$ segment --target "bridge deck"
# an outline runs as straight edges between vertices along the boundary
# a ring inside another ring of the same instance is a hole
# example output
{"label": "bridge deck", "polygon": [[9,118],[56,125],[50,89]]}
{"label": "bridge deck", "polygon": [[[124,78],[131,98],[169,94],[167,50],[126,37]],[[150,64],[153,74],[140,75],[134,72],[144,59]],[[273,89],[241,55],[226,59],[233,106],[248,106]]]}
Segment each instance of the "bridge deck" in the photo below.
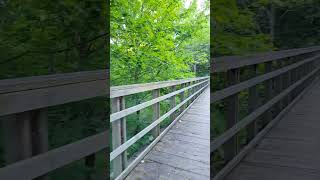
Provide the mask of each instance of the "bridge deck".
{"label": "bridge deck", "polygon": [[181,118],[168,132],[151,151],[147,154],[142,163],[141,163],[128,175],[127,179],[140,179],[138,180],[145,179],[152,180],[156,179],[171,180],[184,180],[188,179],[197,180],[205,180],[210,178],[210,142],[209,138],[210,130],[210,92],[208,87],[203,93],[187,111]]}
{"label": "bridge deck", "polygon": [[320,82],[317,82],[288,113],[260,142],[238,165],[229,175],[226,179],[229,180],[281,180],[319,180],[320,178]]}

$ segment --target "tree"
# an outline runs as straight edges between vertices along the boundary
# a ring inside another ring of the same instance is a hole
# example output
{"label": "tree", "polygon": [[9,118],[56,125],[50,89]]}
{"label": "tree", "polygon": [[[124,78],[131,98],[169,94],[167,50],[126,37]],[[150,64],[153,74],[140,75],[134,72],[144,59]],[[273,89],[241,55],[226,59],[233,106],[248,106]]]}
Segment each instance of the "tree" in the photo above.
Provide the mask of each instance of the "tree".
{"label": "tree", "polygon": [[[157,1],[153,0],[147,1],[137,1],[115,0],[111,2],[111,84],[114,85],[147,82],[174,79],[194,76],[191,67],[195,62],[194,56],[198,52],[191,43],[197,41],[197,45],[209,44],[209,34],[200,38],[196,38],[205,28],[209,30],[208,16],[201,12],[197,11],[195,0],[189,8],[185,8],[182,0],[173,0],[169,1],[165,0]],[[208,62],[209,55],[206,56]],[[198,57],[198,61],[203,58]]]}
{"label": "tree", "polygon": [[272,43],[270,37],[266,34],[261,31],[257,23],[254,18],[254,13],[246,8],[239,8],[236,0],[225,1],[223,0],[216,0],[213,2],[212,9],[213,17],[211,21],[212,35],[213,37],[211,42],[212,46],[213,55],[216,56],[234,55],[251,53],[269,50],[272,49]]}

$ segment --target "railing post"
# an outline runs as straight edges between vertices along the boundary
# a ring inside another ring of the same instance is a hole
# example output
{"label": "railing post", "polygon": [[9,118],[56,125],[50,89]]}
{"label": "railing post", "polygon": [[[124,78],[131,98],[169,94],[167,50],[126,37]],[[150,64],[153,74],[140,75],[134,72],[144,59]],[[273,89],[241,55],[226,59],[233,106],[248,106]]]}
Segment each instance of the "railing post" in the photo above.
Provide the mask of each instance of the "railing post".
{"label": "railing post", "polygon": [[[4,117],[3,124],[4,133],[5,153],[5,157],[6,163],[10,164],[45,152],[48,151],[48,137],[47,116],[47,112],[45,108],[9,115]],[[45,175],[37,178],[37,180],[44,180],[49,178]]]}
{"label": "railing post", "polygon": [[[285,74],[282,74],[277,77],[276,76],[275,94],[279,95],[278,94],[282,91],[284,84]],[[278,102],[275,106],[275,114],[281,113],[280,112],[283,107],[283,102],[284,98]],[[279,68],[282,68],[284,64],[285,63],[281,60],[277,61],[277,64]]]}
{"label": "railing post", "polygon": [[24,112],[10,115],[4,117],[3,122],[4,139],[5,157],[6,163],[9,164],[25,159],[32,156],[32,136],[31,132],[32,132],[30,121],[31,119],[30,111],[26,111],[28,112]]}
{"label": "railing post", "polygon": [[[172,96],[170,100],[170,103],[171,109],[175,107],[176,105],[176,96]],[[174,112],[170,115],[170,119],[173,121],[176,117],[176,111]],[[176,86],[172,86],[172,92],[175,92],[176,90]]]}
{"label": "railing post", "polygon": [[[258,99],[257,86],[251,86],[253,87],[249,88],[248,106],[248,109],[250,113],[254,111],[258,106]],[[255,136],[257,132],[257,120],[256,120],[248,126],[248,142],[252,140]],[[257,76],[257,65],[252,65],[252,68],[250,72],[250,76],[251,78]]]}
{"label": "railing post", "polygon": [[[235,94],[230,96],[225,99],[226,109],[226,128],[228,129],[232,127],[238,122],[239,118],[239,108],[238,93]],[[225,157],[224,157],[226,162],[230,161],[237,153],[239,148],[238,139],[238,134],[233,137],[224,144],[224,151]],[[236,84],[239,82],[239,69],[232,69],[227,71],[227,82],[229,86]]]}
{"label": "railing post", "polygon": [[[112,150],[114,150],[121,145],[122,138],[121,137],[121,122],[122,121],[118,120],[112,123]],[[114,177],[116,177],[122,172],[123,168],[123,164],[122,156],[118,156],[112,161],[113,163],[113,169]],[[112,99],[112,113],[114,113],[120,111],[121,107],[120,106],[121,98],[119,97]]]}
{"label": "railing post", "polygon": [[[265,82],[266,94],[267,101],[270,101],[268,100],[272,99],[273,93],[273,79],[270,79]],[[272,108],[270,108],[265,114],[263,120],[264,118],[263,122],[262,126],[263,126],[272,120]],[[265,73],[268,73],[272,71],[272,61],[268,62],[266,62],[265,65]]]}
{"label": "railing post", "polygon": [[[152,106],[153,108],[153,121],[157,120],[160,116],[160,103],[157,103]],[[155,139],[158,135],[159,137],[160,131],[160,124],[156,126],[153,130],[153,136]],[[160,96],[160,89],[154,89],[152,95],[153,93],[153,98],[156,98]]]}
{"label": "railing post", "polygon": [[[184,97],[185,91],[184,91],[180,93],[180,104],[183,100],[184,102]],[[185,107],[185,105],[182,105],[180,109],[181,113],[184,111]],[[181,84],[181,89],[185,88],[185,84]]]}
{"label": "railing post", "polygon": [[[121,142],[122,144],[126,142],[127,140],[127,134],[126,129],[127,131],[126,124],[126,119],[125,117],[120,119],[121,123]],[[126,168],[128,164],[127,157],[127,151],[124,151],[122,154],[122,168],[124,169]],[[120,97],[120,110],[122,110],[126,109],[125,104],[125,97]]]}
{"label": "railing post", "polygon": [[[47,108],[42,108],[44,109],[39,109],[31,111],[32,115],[31,125],[32,131],[32,146],[33,155],[37,155],[48,151],[49,147],[48,134],[48,119]],[[44,175],[42,176],[37,178],[37,180],[48,180],[49,178],[48,176]]]}

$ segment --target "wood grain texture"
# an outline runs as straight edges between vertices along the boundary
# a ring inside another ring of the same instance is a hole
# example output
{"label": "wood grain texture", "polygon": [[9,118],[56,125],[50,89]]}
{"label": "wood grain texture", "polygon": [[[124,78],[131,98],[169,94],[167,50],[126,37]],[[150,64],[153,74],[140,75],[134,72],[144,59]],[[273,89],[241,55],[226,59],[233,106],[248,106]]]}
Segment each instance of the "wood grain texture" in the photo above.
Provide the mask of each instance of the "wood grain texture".
{"label": "wood grain texture", "polygon": [[285,50],[279,51],[275,51],[260,53],[244,56],[227,56],[223,57],[215,58],[211,60],[211,72],[226,72],[227,70],[234,69],[238,68],[255,64],[258,64],[271,61],[278,60],[280,61],[286,58],[305,54],[315,52],[319,52],[320,48],[319,46],[315,46],[313,47],[304,48]]}
{"label": "wood grain texture", "polygon": [[190,179],[195,180],[209,180],[210,171],[210,167],[209,163],[210,159],[210,143],[209,139],[210,131],[210,93],[208,87],[204,92],[179,120],[158,143],[146,156],[142,162],[127,176],[126,180],[146,180],[153,179],[180,180]]}
{"label": "wood grain texture", "polygon": [[288,113],[274,128],[270,130],[257,146],[250,152],[226,178],[228,180],[253,180],[257,179],[262,180],[284,180],[282,179],[298,180],[302,179],[311,180],[320,179],[320,144],[319,140],[320,136],[320,112],[318,108],[320,105],[320,82],[318,81],[310,90]]}

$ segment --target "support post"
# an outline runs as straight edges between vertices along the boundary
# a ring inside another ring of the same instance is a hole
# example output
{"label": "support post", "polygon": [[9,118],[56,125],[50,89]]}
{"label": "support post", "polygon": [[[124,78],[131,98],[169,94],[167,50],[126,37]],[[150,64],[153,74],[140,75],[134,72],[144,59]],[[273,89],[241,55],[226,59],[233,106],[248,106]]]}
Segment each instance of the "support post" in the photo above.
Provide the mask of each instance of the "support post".
{"label": "support post", "polygon": [[[180,104],[183,100],[184,102],[184,97],[185,91],[184,91],[180,93]],[[181,113],[184,111],[185,107],[185,105],[182,105],[180,109]],[[181,89],[185,88],[185,84],[181,84]]]}
{"label": "support post", "polygon": [[[272,98],[273,94],[273,79],[270,79],[265,82],[266,96],[267,101],[268,101]],[[263,122],[262,126],[263,126],[272,120],[272,108],[270,108],[265,114],[263,120],[264,118]],[[266,62],[265,65],[265,73],[268,73],[272,71],[272,61],[268,62]]]}
{"label": "support post", "polygon": [[[238,93],[235,94],[230,96],[225,99],[226,109],[226,128],[228,129],[232,127],[238,122],[239,118],[239,108]],[[233,137],[224,144],[224,151],[225,157],[224,157],[226,162],[230,161],[237,153],[239,149],[239,147],[238,134]],[[229,86],[236,84],[239,82],[239,69],[232,69],[227,71],[227,82]]]}
{"label": "support post", "polygon": [[[175,107],[176,105],[176,96],[172,96],[170,100],[170,103],[171,109]],[[173,112],[174,113],[170,115],[170,118],[172,122],[176,117],[176,112],[177,111]],[[172,86],[172,92],[175,92],[176,90],[176,86]]]}
{"label": "support post", "polygon": [[[258,99],[257,86],[251,86],[253,87],[249,88],[248,107],[248,109],[250,113],[257,109],[258,105]],[[256,120],[248,126],[248,137],[247,142],[251,141],[255,136],[257,132],[257,120]],[[252,65],[250,71],[250,76],[251,78],[257,76],[257,65]]]}
{"label": "support post", "polygon": [[[157,103],[152,106],[153,108],[153,121],[157,120],[160,116],[160,104],[159,102]],[[153,130],[153,136],[155,139],[158,135],[159,137],[160,131],[160,124],[156,126]],[[153,98],[156,98],[160,96],[160,89],[157,89],[153,90]]]}
{"label": "support post", "polygon": [[[121,122],[122,121],[118,120],[112,123],[112,150],[114,150],[121,145]],[[116,178],[121,172],[122,172],[123,168],[122,162],[123,163],[122,159],[122,155],[121,155],[117,157],[112,161],[113,169],[113,173]],[[114,113],[120,111],[120,103],[121,99],[118,97],[112,99],[112,113]]]}

